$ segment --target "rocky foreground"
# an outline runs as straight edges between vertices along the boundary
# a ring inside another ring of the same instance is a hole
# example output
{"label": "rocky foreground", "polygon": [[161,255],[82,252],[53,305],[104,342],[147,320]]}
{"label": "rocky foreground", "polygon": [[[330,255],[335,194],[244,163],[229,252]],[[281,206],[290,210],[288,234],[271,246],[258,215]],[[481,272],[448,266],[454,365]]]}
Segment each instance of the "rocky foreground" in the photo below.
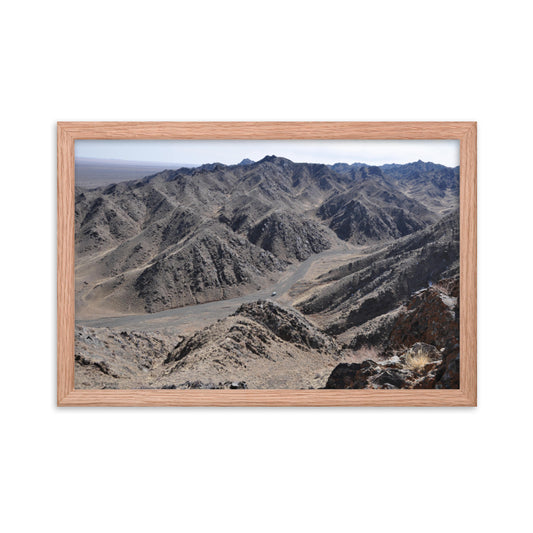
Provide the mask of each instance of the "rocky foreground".
{"label": "rocky foreground", "polygon": [[[333,338],[321,332],[297,311],[285,308],[271,301],[261,300],[253,303],[242,305],[234,314],[186,338],[179,337],[171,348],[168,340],[160,335],[124,332],[118,335],[108,329],[106,334],[107,354],[92,357],[88,354],[94,352],[94,331],[84,327],[77,330],[76,352],[85,355],[76,357],[76,378],[78,388],[125,388],[223,388],[224,384],[241,384],[238,388],[317,388],[323,385],[334,366],[341,361],[341,350]],[[149,363],[142,355],[148,344],[154,356]],[[134,347],[131,355],[122,350],[127,338]],[[98,344],[98,353],[102,354],[102,345]]]}
{"label": "rocky foreground", "polygon": [[391,389],[436,388],[459,388],[459,280],[456,276],[415,294],[399,314],[390,330],[387,342],[379,362],[368,360],[358,363],[337,365],[329,378],[325,388],[346,388],[350,389],[379,388]]}
{"label": "rocky foreground", "polygon": [[162,334],[123,331],[119,333],[106,329],[76,328],[76,388],[197,388],[312,389],[319,388],[338,389],[459,388],[459,283],[457,276],[419,291],[398,309],[393,322],[380,334],[387,339],[379,348],[366,346],[357,350],[322,331],[296,310],[284,307],[272,301],[262,300],[243,305],[232,315],[188,337],[171,338]]}

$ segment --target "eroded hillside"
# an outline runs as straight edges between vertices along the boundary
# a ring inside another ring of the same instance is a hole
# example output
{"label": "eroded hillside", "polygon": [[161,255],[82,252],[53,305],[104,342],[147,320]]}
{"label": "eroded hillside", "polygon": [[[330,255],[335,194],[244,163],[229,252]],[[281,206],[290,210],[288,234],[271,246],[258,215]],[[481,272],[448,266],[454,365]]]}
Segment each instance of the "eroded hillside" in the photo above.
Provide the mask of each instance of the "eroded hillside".
{"label": "eroded hillside", "polygon": [[191,169],[167,170],[141,179],[94,189],[76,188],[76,388],[371,388],[458,387],[458,375],[459,171],[431,163],[371,167],[364,165],[294,163],[271,155],[258,162],[247,160],[238,165],[211,164]]}

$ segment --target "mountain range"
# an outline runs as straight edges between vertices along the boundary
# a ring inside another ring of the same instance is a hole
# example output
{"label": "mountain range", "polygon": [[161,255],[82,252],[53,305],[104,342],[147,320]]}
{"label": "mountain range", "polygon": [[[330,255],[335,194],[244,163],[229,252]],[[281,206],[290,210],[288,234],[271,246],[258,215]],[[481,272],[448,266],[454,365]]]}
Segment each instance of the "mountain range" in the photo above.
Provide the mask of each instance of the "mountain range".
{"label": "mountain range", "polygon": [[[191,169],[167,170],[144,178],[93,189],[77,187],[75,200],[77,273],[79,301],[94,309],[100,308],[104,314],[149,312],[236,296],[266,285],[289,265],[344,242],[359,245],[393,240],[423,229],[454,208],[458,183],[458,170],[421,162],[394,168],[391,177],[379,167],[346,166],[299,163],[268,155],[260,161],[230,166],[211,164]],[[428,191],[432,183],[421,179],[420,174],[428,171],[439,178],[440,208],[435,210],[433,191]]]}
{"label": "mountain range", "polygon": [[[444,279],[456,279],[459,271],[459,169],[420,161],[402,165],[326,164],[296,163],[282,157],[268,156],[257,162],[246,159],[236,165],[212,163],[193,168],[168,169],[137,179],[95,188],[75,187],[76,313],[79,386],[111,386],[116,380],[131,387],[140,385],[133,367],[150,374],[150,387],[223,387],[235,382],[259,388],[300,388],[325,386],[332,369],[339,364],[349,364],[365,346],[379,346],[381,354],[410,297]],[[138,348],[131,349],[136,358],[120,356],[124,341],[115,325],[117,319]],[[104,361],[95,354],[91,339],[100,339],[105,329],[106,344],[98,345],[108,354]],[[197,321],[183,330],[181,308]],[[146,368],[145,347],[153,345],[153,357]],[[209,309],[201,303],[228,301]],[[166,324],[164,335],[155,325]]]}

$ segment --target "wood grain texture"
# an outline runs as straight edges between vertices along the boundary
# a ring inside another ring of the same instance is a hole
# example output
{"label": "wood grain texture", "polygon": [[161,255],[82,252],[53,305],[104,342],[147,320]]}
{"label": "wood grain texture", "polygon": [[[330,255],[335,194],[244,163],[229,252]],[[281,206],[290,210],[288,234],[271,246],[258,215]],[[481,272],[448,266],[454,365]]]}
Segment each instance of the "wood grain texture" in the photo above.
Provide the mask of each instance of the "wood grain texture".
{"label": "wood grain texture", "polygon": [[419,406],[425,407],[436,406],[472,406],[471,400],[461,390],[74,390],[59,404],[65,406],[219,406],[308,406],[312,407],[325,406]]}
{"label": "wood grain texture", "polygon": [[474,122],[461,139],[460,166],[460,384],[461,390],[470,400],[470,405],[477,405],[477,127]]}
{"label": "wood grain texture", "polygon": [[285,139],[461,139],[471,127],[472,122],[59,122],[58,126],[69,136],[75,139]]}
{"label": "wood grain texture", "polygon": [[57,341],[58,345],[57,372],[58,379],[57,388],[57,398],[59,406],[74,389],[74,328],[75,310],[74,289],[74,187],[74,141],[63,128],[58,127],[57,136],[58,159],[57,164],[57,247]]}
{"label": "wood grain texture", "polygon": [[[477,406],[477,245],[476,180],[477,164],[476,123],[472,122],[59,122],[57,126],[58,171],[57,188],[58,229],[57,318],[58,359],[57,364],[57,403],[61,406],[355,406]],[[76,139],[459,139],[461,148],[460,174],[460,390],[74,390],[74,144]]]}

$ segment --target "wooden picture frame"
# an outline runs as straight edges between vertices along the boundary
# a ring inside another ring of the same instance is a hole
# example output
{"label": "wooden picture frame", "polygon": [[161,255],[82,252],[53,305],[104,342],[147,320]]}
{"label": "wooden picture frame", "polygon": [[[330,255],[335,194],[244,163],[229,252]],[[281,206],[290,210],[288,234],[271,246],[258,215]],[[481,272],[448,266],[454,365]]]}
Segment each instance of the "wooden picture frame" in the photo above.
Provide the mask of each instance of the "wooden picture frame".
{"label": "wooden picture frame", "polygon": [[[476,122],[58,122],[57,127],[57,213],[58,217],[57,294],[57,404],[61,406],[473,406],[477,405],[476,358],[477,313],[476,260],[477,231],[476,226]],[[460,389],[378,390],[81,390],[74,389],[74,338],[75,316],[74,271],[74,228],[75,140],[83,139],[392,139],[454,139],[460,141]]]}

